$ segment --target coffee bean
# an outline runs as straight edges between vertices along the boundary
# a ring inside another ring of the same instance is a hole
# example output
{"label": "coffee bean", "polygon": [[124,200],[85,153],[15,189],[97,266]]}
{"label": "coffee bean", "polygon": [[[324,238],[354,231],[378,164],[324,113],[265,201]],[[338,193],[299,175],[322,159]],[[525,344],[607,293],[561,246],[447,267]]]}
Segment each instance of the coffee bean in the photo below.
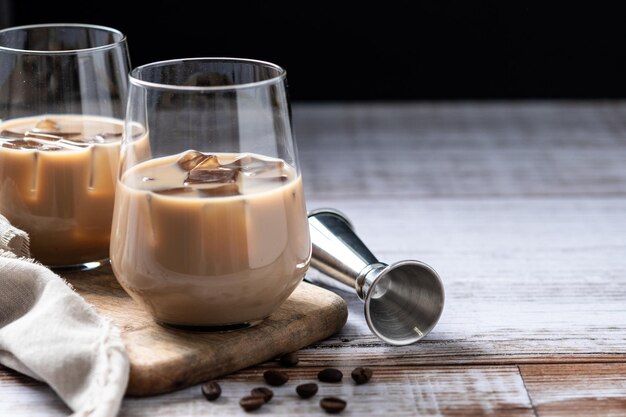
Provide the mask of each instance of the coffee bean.
{"label": "coffee bean", "polygon": [[282,371],[274,370],[269,370],[264,372],[263,376],[265,380],[269,385],[276,386],[280,386],[286,383],[289,379],[288,374]]}
{"label": "coffee bean", "polygon": [[246,411],[252,411],[257,409],[261,407],[266,402],[262,396],[256,396],[252,395],[250,396],[246,396],[242,398],[239,402],[240,406]]}
{"label": "coffee bean", "polygon": [[342,379],[343,375],[341,371],[337,369],[333,368],[326,368],[318,373],[318,379],[323,382],[329,382],[333,383],[340,382]]}
{"label": "coffee bean", "polygon": [[296,352],[292,352],[282,356],[279,360],[280,364],[286,367],[292,367],[298,364],[299,360],[298,356]]}
{"label": "coffee bean", "polygon": [[251,390],[251,395],[254,396],[260,396],[264,398],[265,403],[269,402],[273,397],[273,392],[271,389],[264,387],[258,387]]}
{"label": "coffee bean", "polygon": [[324,397],[320,402],[320,406],[329,414],[336,414],[342,412],[345,408],[347,404],[344,400],[334,397]]}
{"label": "coffee bean", "polygon": [[368,368],[357,367],[352,371],[351,375],[356,384],[364,384],[368,382],[371,378],[373,374],[373,373],[372,369]]}
{"label": "coffee bean", "polygon": [[201,387],[202,393],[208,401],[214,401],[221,396],[221,388],[218,383],[214,381],[209,381],[211,382],[204,383]]}
{"label": "coffee bean", "polygon": [[318,385],[315,383],[307,383],[296,386],[296,390],[297,394],[302,398],[305,399],[309,398],[315,395],[318,391]]}

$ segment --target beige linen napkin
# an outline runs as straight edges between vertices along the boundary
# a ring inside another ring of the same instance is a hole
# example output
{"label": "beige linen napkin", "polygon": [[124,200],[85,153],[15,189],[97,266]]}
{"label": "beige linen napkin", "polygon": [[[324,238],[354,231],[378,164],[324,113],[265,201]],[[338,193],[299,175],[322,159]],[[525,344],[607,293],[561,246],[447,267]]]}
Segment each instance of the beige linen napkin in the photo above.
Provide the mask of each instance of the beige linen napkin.
{"label": "beige linen napkin", "polygon": [[74,412],[73,416],[112,417],[117,415],[128,382],[129,368],[128,358],[118,330],[109,320],[97,314],[93,308],[57,275],[47,268],[30,260],[28,236],[22,231],[11,226],[6,219],[0,215],[0,363],[49,384]]}

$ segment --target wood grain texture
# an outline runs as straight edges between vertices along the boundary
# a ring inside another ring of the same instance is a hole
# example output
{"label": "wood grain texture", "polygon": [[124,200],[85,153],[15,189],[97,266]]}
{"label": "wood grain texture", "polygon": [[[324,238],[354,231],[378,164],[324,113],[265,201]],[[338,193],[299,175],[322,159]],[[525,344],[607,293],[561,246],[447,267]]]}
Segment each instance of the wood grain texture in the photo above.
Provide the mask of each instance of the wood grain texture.
{"label": "wood grain texture", "polygon": [[[343,383],[341,390],[351,404],[343,415],[521,415],[616,415],[626,397],[622,379],[626,358],[626,182],[626,102],[495,102],[481,103],[329,104],[294,106],[294,119],[308,208],[335,207],[347,213],[364,242],[385,263],[413,257],[431,264],[442,276],[446,290],[446,308],[438,325],[426,339],[408,347],[390,347],[371,335],[363,319],[362,304],[352,293],[339,293],[348,301],[349,320],[340,333],[300,351],[301,364],[293,373],[309,380],[321,366],[337,366],[346,371],[365,364],[376,368],[377,380],[366,390]],[[196,386],[163,396],[124,399],[122,416],[245,415],[230,396],[215,405],[203,401]],[[0,415],[66,415],[67,410],[48,388],[8,371],[0,371]],[[292,380],[285,390],[277,389],[277,402],[255,413],[261,415],[322,415],[316,402],[293,403]],[[261,371],[276,364],[270,362],[224,377],[224,387],[237,397],[259,383]]]}
{"label": "wood grain texture", "polygon": [[626,362],[616,364],[582,364],[556,365],[524,365],[519,367],[533,405],[541,416],[549,417],[564,416],[582,416],[626,416]]}
{"label": "wood grain texture", "polygon": [[[533,410],[517,367],[513,366],[479,367],[453,367],[413,367],[409,368],[383,367],[374,367],[374,376],[368,384],[356,386],[350,377],[351,367],[340,367],[345,376],[341,384],[321,383],[318,394],[309,400],[302,400],[295,394],[295,387],[301,383],[317,381],[316,375],[323,368],[317,367],[299,367],[286,370],[290,377],[289,382],[282,387],[271,387],[275,397],[253,415],[316,416],[325,415],[318,403],[323,396],[337,396],[348,401],[348,406],[341,416],[378,416],[385,415],[402,417],[417,416],[476,416],[533,417]],[[263,381],[262,375],[263,369],[248,369],[218,380],[222,388],[222,396],[214,403],[207,402],[201,394],[199,385],[163,396],[143,398],[125,398],[119,417],[201,416],[249,416],[238,404],[239,399],[258,386],[267,386]],[[0,379],[1,386],[15,397],[29,399],[29,407],[17,407],[10,415],[14,417],[24,417],[36,415],[62,416],[67,414],[59,400],[55,402],[51,395],[44,395],[46,387],[20,376],[5,373]],[[0,416],[6,408],[5,402],[0,402]]]}
{"label": "wood grain texture", "polygon": [[306,105],[295,108],[295,127],[307,197],[340,201],[346,198],[369,200],[386,198],[405,199],[440,197],[475,197],[626,196],[626,104],[622,102],[494,102],[470,103],[443,103],[332,105]]}
{"label": "wood grain texture", "polygon": [[416,345],[390,348],[371,334],[364,321],[362,303],[353,294],[343,293],[349,304],[350,320],[340,333],[311,349],[312,361],[331,363],[352,362],[365,357],[377,364],[444,364],[616,361],[626,361],[626,308],[626,198],[582,200],[575,198],[547,199],[475,199],[400,200],[391,205],[384,201],[343,200],[339,202],[317,200],[309,208],[332,205],[348,213],[362,239],[381,260],[389,262],[415,257],[432,265],[442,277],[446,291],[446,305],[439,323],[428,337]]}
{"label": "wood grain texture", "polygon": [[[341,384],[320,383],[320,389],[317,395],[309,400],[301,400],[296,396],[295,387],[300,383],[316,381],[316,376],[321,367],[289,369],[290,381],[282,387],[273,388],[275,396],[270,403],[255,413],[261,415],[306,416],[324,415],[318,403],[323,396],[336,396],[348,400],[348,405],[342,416],[384,415],[397,416],[486,416],[490,415],[511,416],[533,416],[532,408],[516,367],[472,368],[459,367],[440,369],[427,367],[418,369],[374,368],[375,376],[369,384],[356,386],[349,377],[352,367],[341,367],[345,377]],[[215,404],[209,404],[200,395],[198,388],[176,393],[168,402],[156,400],[126,401],[120,414],[124,417],[152,415],[191,415],[195,414],[241,416],[248,415],[238,406],[238,400],[256,386],[264,386],[260,371],[245,371],[222,380],[223,397]],[[178,403],[177,399],[186,406],[171,405]]]}
{"label": "wood grain texture", "polygon": [[109,266],[94,271],[64,274],[67,281],[102,314],[111,318],[121,330],[123,340],[130,359],[130,378],[127,392],[131,395],[155,395],[179,389],[251,366],[299,349],[325,338],[338,331],[344,324],[347,318],[346,302],[333,293],[307,283],[301,283],[279,309],[260,324],[252,328],[238,331],[217,333],[195,332],[166,328],[155,323],[149,315],[124,292],[115,279]]}

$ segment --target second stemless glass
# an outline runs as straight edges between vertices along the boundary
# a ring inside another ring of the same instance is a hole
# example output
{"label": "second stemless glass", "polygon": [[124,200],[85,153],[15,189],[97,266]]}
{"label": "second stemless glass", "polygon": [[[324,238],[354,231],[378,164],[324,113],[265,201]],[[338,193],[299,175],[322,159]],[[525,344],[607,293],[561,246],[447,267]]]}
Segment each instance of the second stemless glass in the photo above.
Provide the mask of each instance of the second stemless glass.
{"label": "second stemless glass", "polygon": [[16,226],[29,233],[31,254],[43,264],[56,268],[92,268],[98,266],[108,255],[115,186],[127,94],[129,62],[125,36],[117,30],[100,26],[77,24],[45,24],[10,28],[0,31],[0,212]]}
{"label": "second stemless glass", "polygon": [[138,67],[131,72],[128,110],[122,149],[113,222],[110,253],[114,274],[127,292],[150,312],[157,322],[179,327],[214,330],[240,328],[256,324],[276,310],[300,282],[309,266],[311,247],[302,183],[292,131],[284,70],[272,63],[230,58],[199,58],[159,62]]}

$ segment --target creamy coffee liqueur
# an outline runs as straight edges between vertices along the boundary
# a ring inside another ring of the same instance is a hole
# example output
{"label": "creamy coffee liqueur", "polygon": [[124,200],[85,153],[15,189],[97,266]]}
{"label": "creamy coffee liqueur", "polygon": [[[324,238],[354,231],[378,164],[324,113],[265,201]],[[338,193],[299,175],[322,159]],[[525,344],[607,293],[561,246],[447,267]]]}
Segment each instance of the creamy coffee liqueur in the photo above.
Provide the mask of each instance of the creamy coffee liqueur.
{"label": "creamy coffee liqueur", "polygon": [[0,124],[0,211],[14,225],[28,232],[32,256],[43,264],[53,266],[80,264],[107,258],[112,217],[115,185],[123,125],[121,120],[93,116],[73,115],[51,115],[7,120]]}
{"label": "creamy coffee liqueur", "polygon": [[111,259],[114,272],[122,286],[160,322],[176,325],[195,326],[220,326],[239,323],[256,323],[269,315],[288,297],[302,279],[309,265],[311,246],[301,178],[293,167],[280,160],[253,154],[210,154],[187,150],[180,154],[151,160],[139,164],[126,171],[118,183],[111,243]]}

